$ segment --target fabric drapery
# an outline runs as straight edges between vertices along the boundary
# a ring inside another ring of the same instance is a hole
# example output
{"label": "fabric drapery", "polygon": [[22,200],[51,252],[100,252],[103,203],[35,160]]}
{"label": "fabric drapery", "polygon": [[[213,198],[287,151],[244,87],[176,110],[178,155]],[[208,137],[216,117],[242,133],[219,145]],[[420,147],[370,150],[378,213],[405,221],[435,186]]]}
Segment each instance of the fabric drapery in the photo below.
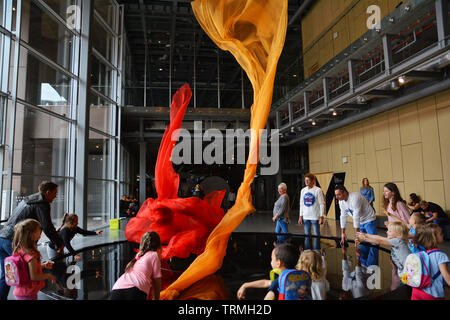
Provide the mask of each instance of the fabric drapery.
{"label": "fabric drapery", "polygon": [[[180,277],[161,293],[161,299],[174,299],[179,297],[180,292],[195,284],[197,290],[203,290],[208,291],[208,283],[205,279],[220,269],[226,250],[229,236],[248,214],[254,211],[252,203],[250,186],[256,173],[257,161],[248,161],[252,159],[258,159],[261,130],[265,128],[272,100],[274,80],[277,64],[283,48],[287,29],[287,0],[196,0],[191,3],[195,16],[203,29],[219,48],[231,52],[246,73],[253,87],[253,104],[251,108],[251,116],[250,127],[252,131],[249,154],[243,180],[239,188],[234,206],[227,213],[211,233],[207,239],[205,251],[200,255],[196,259]],[[200,284],[204,289],[199,289]]]}

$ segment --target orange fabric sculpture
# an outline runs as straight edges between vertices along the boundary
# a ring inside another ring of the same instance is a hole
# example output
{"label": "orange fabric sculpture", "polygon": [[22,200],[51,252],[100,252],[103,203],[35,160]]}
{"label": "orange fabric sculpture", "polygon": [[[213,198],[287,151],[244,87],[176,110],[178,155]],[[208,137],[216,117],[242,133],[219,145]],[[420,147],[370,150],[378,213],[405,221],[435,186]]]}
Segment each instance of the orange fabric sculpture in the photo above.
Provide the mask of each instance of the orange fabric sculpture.
{"label": "orange fabric sculpture", "polygon": [[[231,52],[245,71],[252,84],[254,92],[254,98],[251,110],[251,120],[250,127],[256,134],[251,136],[249,158],[258,159],[258,150],[260,139],[260,130],[265,128],[272,100],[273,87],[277,64],[284,45],[287,26],[287,0],[196,0],[191,3],[195,15],[202,28],[215,43],[220,48]],[[247,160],[246,168],[243,181],[238,191],[235,204],[227,213],[211,233],[207,239],[205,251],[199,255],[182,275],[161,293],[161,299],[189,298],[184,294],[180,296],[181,292],[195,284],[196,291],[208,292],[208,281],[201,280],[213,274],[220,269],[226,250],[229,236],[248,214],[254,211],[251,200],[250,187],[256,172],[257,164],[251,163]],[[210,299],[214,299],[214,294],[204,294]]]}
{"label": "orange fabric sculpture", "polygon": [[191,254],[200,255],[204,250],[208,235],[220,221],[224,215],[224,210],[220,207],[226,190],[214,191],[208,194],[202,199],[196,197],[186,198],[178,198],[179,176],[173,169],[171,158],[172,152],[178,137],[178,130],[181,126],[184,115],[192,94],[190,87],[187,83],[174,94],[170,111],[170,122],[166,129],[161,142],[155,169],[155,185],[158,196],[156,199],[148,198],[141,207],[136,217],[130,219],[125,230],[125,235],[128,241],[139,243],[143,234],[151,230],[158,232],[162,243],[168,243],[163,248],[161,259],[166,260],[174,257],[187,258]]}

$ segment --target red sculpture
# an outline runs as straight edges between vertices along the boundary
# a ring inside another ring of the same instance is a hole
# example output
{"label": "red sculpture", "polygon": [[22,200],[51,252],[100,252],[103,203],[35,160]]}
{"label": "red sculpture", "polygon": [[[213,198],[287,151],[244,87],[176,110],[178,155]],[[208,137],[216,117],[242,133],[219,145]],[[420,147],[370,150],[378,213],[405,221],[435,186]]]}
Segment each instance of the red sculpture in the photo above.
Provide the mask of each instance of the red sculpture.
{"label": "red sculpture", "polygon": [[136,216],[129,221],[125,230],[125,235],[128,241],[139,243],[143,234],[151,230],[155,231],[160,235],[161,241],[164,244],[161,259],[165,260],[173,257],[186,258],[191,254],[199,255],[204,251],[207,238],[212,231],[224,216],[224,211],[220,207],[226,190],[214,191],[208,194],[202,199],[196,197],[184,198],[178,198],[179,176],[173,168],[171,158],[172,152],[178,137],[178,131],[181,127],[185,112],[192,94],[189,84],[185,84],[174,94],[170,111],[170,123],[166,128],[159,150],[155,170],[155,185],[158,196],[156,199],[149,198],[144,202]]}

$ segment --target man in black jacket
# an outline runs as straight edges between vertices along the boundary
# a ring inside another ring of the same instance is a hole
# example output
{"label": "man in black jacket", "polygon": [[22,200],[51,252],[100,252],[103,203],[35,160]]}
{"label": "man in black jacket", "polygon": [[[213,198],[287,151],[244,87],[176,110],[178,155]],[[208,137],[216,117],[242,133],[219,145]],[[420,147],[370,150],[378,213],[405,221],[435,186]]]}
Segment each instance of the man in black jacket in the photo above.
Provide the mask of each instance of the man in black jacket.
{"label": "man in black jacket", "polygon": [[6,300],[8,296],[10,287],[6,285],[4,273],[4,259],[12,254],[12,241],[14,237],[14,228],[17,223],[26,219],[34,219],[40,222],[42,230],[51,241],[56,244],[60,251],[64,248],[62,240],[56,231],[54,225],[52,224],[50,212],[50,203],[52,203],[56,196],[57,192],[57,186],[55,183],[48,181],[44,181],[39,184],[38,188],[39,192],[31,195],[24,198],[14,210],[12,214],[6,223],[0,231],[0,265],[1,269],[0,288],[0,300]]}

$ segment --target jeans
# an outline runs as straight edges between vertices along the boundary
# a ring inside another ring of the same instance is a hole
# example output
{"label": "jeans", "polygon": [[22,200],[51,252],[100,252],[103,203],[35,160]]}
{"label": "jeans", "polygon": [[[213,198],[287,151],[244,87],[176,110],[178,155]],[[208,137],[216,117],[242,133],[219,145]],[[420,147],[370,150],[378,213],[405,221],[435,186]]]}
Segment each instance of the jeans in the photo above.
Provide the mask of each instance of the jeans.
{"label": "jeans", "polygon": [[6,283],[5,280],[5,275],[4,262],[5,258],[12,255],[12,241],[8,239],[2,238],[0,236],[0,267],[1,271],[0,284],[0,300],[7,300],[10,288]]}
{"label": "jeans", "polygon": [[[378,249],[373,247],[370,247],[366,245],[362,244],[360,244],[359,248],[361,253],[360,260],[361,264],[367,267],[371,266],[372,265],[378,265]],[[369,234],[376,235],[376,220],[363,224],[360,224],[360,232],[361,232]]]}
{"label": "jeans", "polygon": [[[288,224],[283,220],[277,220],[276,224],[275,233],[289,233],[288,228]],[[277,235],[277,243],[282,243],[286,241],[287,237],[288,236]]]}
{"label": "jeans", "polygon": [[[311,236],[311,224],[313,227],[314,231],[314,235],[319,236],[320,236],[320,228],[319,221],[317,220],[304,220],[304,227],[305,235],[309,236],[310,234]],[[313,240],[313,250],[320,250],[320,238],[316,237]],[[306,250],[311,249],[311,237],[306,237],[305,240],[305,244],[304,249]]]}

